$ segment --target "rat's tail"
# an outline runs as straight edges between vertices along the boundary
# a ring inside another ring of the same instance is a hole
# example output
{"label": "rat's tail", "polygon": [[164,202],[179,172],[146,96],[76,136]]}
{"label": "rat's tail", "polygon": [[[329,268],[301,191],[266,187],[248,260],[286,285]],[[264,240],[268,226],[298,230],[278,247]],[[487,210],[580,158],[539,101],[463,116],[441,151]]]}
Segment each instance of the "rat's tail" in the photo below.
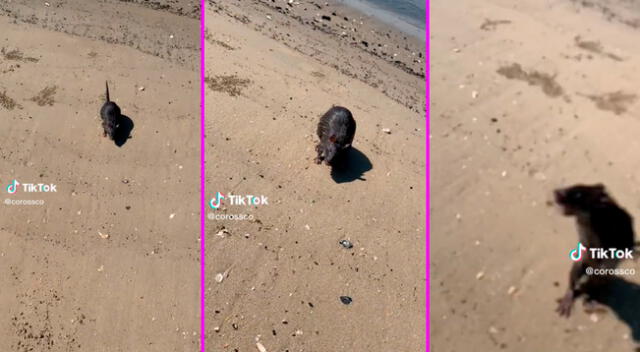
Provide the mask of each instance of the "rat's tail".
{"label": "rat's tail", "polygon": [[106,101],[109,102],[110,102],[109,90],[108,83],[109,82],[105,81],[106,89]]}

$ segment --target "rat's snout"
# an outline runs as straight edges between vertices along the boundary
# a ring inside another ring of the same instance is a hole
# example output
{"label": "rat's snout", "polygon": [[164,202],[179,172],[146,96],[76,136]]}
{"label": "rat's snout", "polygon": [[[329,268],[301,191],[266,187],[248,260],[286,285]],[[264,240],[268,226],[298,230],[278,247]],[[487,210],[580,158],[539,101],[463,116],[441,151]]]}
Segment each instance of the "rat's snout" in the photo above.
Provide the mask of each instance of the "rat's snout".
{"label": "rat's snout", "polygon": [[562,189],[558,189],[554,191],[554,193],[555,201],[558,203],[563,203],[566,198],[566,190]]}

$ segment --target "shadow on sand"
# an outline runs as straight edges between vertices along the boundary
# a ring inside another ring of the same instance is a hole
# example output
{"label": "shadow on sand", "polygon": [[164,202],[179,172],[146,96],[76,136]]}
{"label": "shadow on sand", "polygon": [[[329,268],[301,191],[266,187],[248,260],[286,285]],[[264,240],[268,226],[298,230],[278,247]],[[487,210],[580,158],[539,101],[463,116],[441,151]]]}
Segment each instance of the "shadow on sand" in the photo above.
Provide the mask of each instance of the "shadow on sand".
{"label": "shadow on sand", "polygon": [[367,156],[352,146],[350,149],[334,158],[331,170],[331,178],[337,183],[344,183],[359,180],[365,181],[367,180],[363,177],[365,172],[372,170],[373,166]]}
{"label": "shadow on sand", "polygon": [[622,322],[628,325],[631,331],[631,335],[635,343],[640,342],[640,285],[630,282],[616,276],[599,295],[593,297],[595,301],[610,308]]}
{"label": "shadow on sand", "polygon": [[131,136],[131,131],[133,130],[134,126],[132,119],[125,115],[121,115],[119,123],[117,128],[114,134],[114,142],[118,147],[122,147],[127,141]]}

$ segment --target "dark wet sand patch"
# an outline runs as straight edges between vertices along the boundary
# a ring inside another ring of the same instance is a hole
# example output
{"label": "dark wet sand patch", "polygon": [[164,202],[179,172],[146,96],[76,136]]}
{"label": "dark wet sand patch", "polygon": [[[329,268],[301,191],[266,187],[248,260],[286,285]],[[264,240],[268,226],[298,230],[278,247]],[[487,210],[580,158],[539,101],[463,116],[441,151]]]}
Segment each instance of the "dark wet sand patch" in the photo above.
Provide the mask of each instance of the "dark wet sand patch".
{"label": "dark wet sand patch", "polygon": [[29,57],[27,57],[18,49],[11,50],[9,51],[4,48],[3,47],[0,51],[0,52],[4,58],[5,59],[10,61],[31,62],[38,62],[39,60],[40,59]]}
{"label": "dark wet sand patch", "polygon": [[38,94],[30,99],[32,101],[36,102],[39,106],[43,106],[47,105],[51,106],[55,103],[54,96],[56,92],[57,88],[58,87],[54,85],[54,86],[45,87],[45,88],[41,90]]}
{"label": "dark wet sand patch", "polygon": [[597,108],[604,111],[609,111],[614,112],[617,116],[627,111],[630,105],[634,103],[637,99],[637,95],[620,91],[598,95],[582,95],[588,98],[595,103]]}
{"label": "dark wet sand patch", "polygon": [[485,19],[484,23],[480,26],[481,31],[482,30],[489,31],[495,30],[499,25],[509,24],[513,23],[509,20],[495,20]]}
{"label": "dark wet sand patch", "polygon": [[554,98],[559,97],[564,95],[564,90],[555,80],[556,75],[552,75],[534,70],[528,72],[523,69],[520,64],[516,63],[509,65],[500,67],[497,71],[497,73],[509,79],[522,81],[526,82],[530,85],[540,87],[546,95]]}
{"label": "dark wet sand patch", "polygon": [[574,39],[575,44],[580,48],[587,51],[609,58],[616,61],[623,61],[623,59],[615,54],[609,53],[605,51],[602,45],[599,41],[592,41],[582,40],[581,36],[576,36]]}
{"label": "dark wet sand patch", "polygon": [[16,108],[21,108],[21,106],[13,99],[7,95],[6,91],[2,91],[4,92],[0,92],[0,106],[8,110],[13,110]]}
{"label": "dark wet sand patch", "polygon": [[214,38],[213,37],[207,29],[205,32],[205,38],[209,43],[223,47],[224,49],[231,50],[231,51],[237,49],[225,42]]}
{"label": "dark wet sand patch", "polygon": [[247,87],[251,81],[248,79],[244,79],[240,78],[235,75],[219,75],[221,76],[208,77],[204,78],[207,85],[211,90],[219,92],[224,92],[232,96],[237,96],[241,94],[243,89]]}

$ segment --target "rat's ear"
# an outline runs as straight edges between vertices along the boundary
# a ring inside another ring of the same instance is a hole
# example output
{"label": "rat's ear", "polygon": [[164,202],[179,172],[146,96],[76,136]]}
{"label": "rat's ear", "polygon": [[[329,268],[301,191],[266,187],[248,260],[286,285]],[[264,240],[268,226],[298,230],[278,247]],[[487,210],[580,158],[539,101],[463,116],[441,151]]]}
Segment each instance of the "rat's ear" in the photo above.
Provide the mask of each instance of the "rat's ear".
{"label": "rat's ear", "polygon": [[329,141],[333,143],[337,142],[336,141],[336,135],[332,135],[329,137]]}
{"label": "rat's ear", "polygon": [[603,192],[605,191],[605,187],[604,184],[600,183],[598,183],[594,185],[594,188],[598,190],[599,191]]}

